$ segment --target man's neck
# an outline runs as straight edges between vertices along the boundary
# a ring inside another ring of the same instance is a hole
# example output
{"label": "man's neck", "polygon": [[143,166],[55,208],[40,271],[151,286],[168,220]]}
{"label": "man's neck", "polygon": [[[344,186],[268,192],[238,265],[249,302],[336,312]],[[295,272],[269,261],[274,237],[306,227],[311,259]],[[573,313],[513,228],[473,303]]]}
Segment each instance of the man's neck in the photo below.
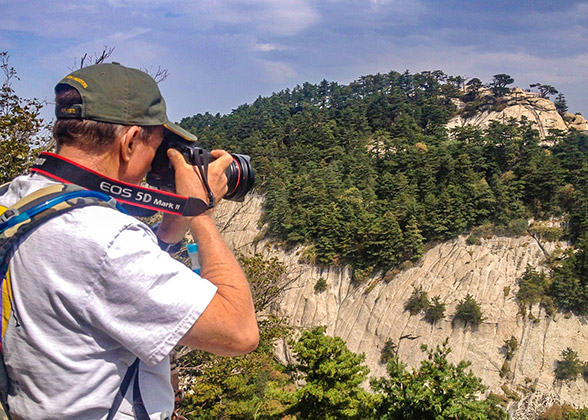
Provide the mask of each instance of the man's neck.
{"label": "man's neck", "polygon": [[57,153],[58,155],[75,162],[82,166],[97,172],[108,177],[118,179],[120,166],[115,154],[114,155],[110,149],[105,149],[105,151],[101,153],[90,153],[77,147],[65,145],[60,147]]}

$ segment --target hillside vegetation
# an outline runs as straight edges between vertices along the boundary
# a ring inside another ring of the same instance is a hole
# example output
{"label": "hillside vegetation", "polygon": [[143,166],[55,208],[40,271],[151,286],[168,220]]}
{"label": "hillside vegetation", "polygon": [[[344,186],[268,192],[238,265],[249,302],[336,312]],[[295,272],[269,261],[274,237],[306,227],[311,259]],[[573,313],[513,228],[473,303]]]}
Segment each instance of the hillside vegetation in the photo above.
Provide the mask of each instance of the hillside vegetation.
{"label": "hillside vegetation", "polygon": [[[349,263],[355,268],[356,280],[377,269],[387,270],[420,258],[427,242],[446,240],[480,226],[476,232],[519,235],[527,231],[529,218],[544,220],[556,217],[568,222],[565,230],[556,230],[556,234],[567,236],[579,246],[580,254],[567,253],[559,270],[571,275],[558,276],[544,288],[545,294],[553,297],[558,307],[582,313],[588,312],[587,271],[583,269],[587,240],[582,240],[588,228],[588,136],[578,132],[552,132],[543,144],[530,121],[493,122],[485,131],[470,127],[446,130],[445,125],[456,112],[451,98],[476,97],[460,89],[463,79],[438,71],[415,74],[394,72],[363,77],[347,86],[323,81],[316,85],[307,83],[239,107],[227,116],[200,114],[182,120],[181,124],[199,136],[202,146],[250,154],[257,173],[258,185],[266,197],[266,217],[271,235],[287,244],[306,244],[306,261],[321,264]],[[500,90],[494,99],[500,106]]]}

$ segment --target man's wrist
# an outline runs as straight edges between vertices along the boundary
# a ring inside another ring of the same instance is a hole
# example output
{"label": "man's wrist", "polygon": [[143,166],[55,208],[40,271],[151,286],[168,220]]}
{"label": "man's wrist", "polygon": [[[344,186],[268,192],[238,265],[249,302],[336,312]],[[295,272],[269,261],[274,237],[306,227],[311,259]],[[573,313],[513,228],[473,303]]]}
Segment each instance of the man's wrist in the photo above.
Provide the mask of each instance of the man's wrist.
{"label": "man's wrist", "polygon": [[152,231],[155,233],[157,240],[159,246],[162,251],[172,254],[179,252],[182,246],[182,241],[174,243],[167,243],[158,237],[157,232],[161,224],[162,223],[158,222],[151,226]]}

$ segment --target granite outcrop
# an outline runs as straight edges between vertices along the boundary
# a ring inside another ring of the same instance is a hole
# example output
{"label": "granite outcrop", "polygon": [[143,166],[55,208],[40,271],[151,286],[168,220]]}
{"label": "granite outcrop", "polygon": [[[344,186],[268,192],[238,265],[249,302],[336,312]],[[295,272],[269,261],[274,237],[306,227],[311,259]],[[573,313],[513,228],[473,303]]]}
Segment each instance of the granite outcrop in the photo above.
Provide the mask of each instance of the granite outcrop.
{"label": "granite outcrop", "polygon": [[[542,139],[548,136],[550,129],[566,131],[572,129],[583,131],[588,131],[588,121],[581,115],[567,112],[560,116],[555,105],[550,99],[540,97],[538,93],[524,90],[520,88],[512,88],[509,93],[502,97],[492,107],[483,107],[471,116],[464,117],[463,112],[455,116],[447,123],[447,128],[461,127],[469,125],[484,129],[488,127],[491,121],[507,122],[512,118],[518,121],[523,117],[530,121],[539,132]],[[464,109],[467,104],[456,98],[455,104],[460,111]],[[480,94],[481,98],[491,96],[489,89],[481,89]]]}

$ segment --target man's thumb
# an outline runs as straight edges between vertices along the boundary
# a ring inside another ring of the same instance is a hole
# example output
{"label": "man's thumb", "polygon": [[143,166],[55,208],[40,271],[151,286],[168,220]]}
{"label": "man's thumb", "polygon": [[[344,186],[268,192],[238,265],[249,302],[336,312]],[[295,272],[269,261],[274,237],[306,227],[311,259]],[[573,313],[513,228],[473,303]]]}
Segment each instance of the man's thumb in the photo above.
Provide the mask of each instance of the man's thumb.
{"label": "man's thumb", "polygon": [[173,164],[173,161],[177,161],[181,156],[181,155],[179,152],[174,149],[171,148],[167,150],[167,154],[168,158],[172,161]]}

